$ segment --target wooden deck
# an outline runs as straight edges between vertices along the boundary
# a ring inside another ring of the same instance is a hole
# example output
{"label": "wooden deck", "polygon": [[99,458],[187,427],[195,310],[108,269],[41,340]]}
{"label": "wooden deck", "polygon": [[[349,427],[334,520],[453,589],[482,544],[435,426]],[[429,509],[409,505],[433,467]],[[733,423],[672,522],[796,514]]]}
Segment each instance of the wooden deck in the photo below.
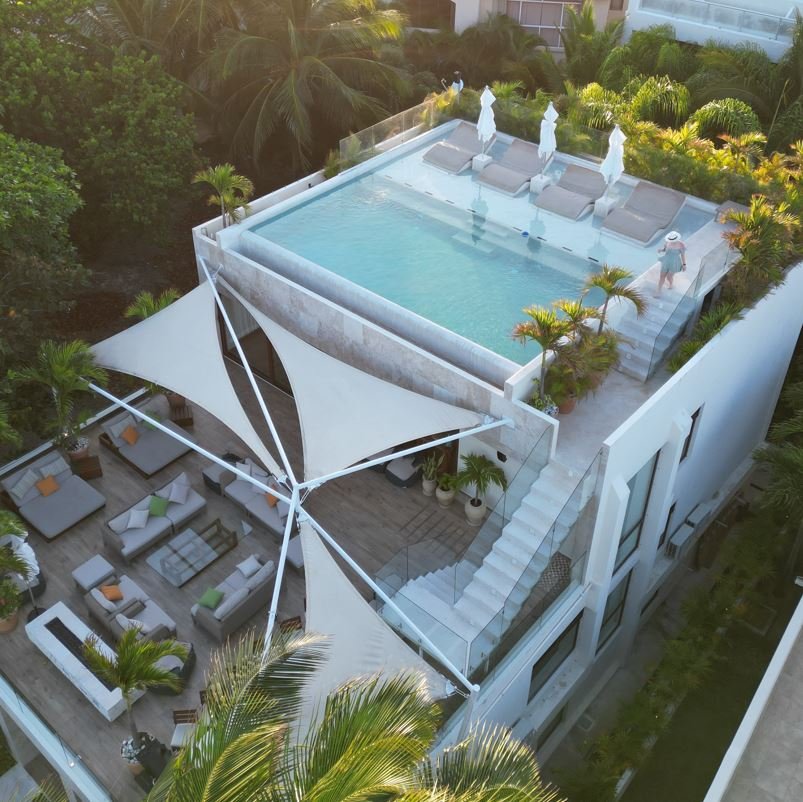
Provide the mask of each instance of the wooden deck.
{"label": "wooden deck", "polygon": [[[121,574],[128,574],[178,623],[178,638],[193,642],[199,660],[187,689],[177,697],[147,694],[134,705],[139,727],[168,743],[172,733],[172,710],[196,707],[214,641],[191,623],[190,608],[206,588],[222,580],[247,555],[256,551],[277,561],[279,548],[275,537],[257,527],[232,550],[181,588],[172,586],[146,563],[147,552],[126,565],[104,550],[101,534],[106,521],[186,469],[193,487],[207,498],[209,509],[193,522],[200,524],[218,518],[235,530],[244,516],[235,505],[206,488],[200,475],[208,460],[192,452],[148,480],[96,443],[100,428],[90,432],[93,454],[100,456],[104,476],[89,482],[107,497],[106,507],[49,543],[34,533],[30,539],[48,581],[45,593],[36,601],[41,608],[63,601],[84,621],[90,622],[81,594],[72,582],[71,570],[95,554],[103,553]],[[460,504],[443,511],[432,498],[425,498],[418,487],[398,489],[378,473],[368,470],[330,482],[312,493],[304,505],[371,575],[407,544],[442,535],[450,548],[460,548],[468,543],[476,531],[466,525]],[[23,618],[15,631],[0,640],[0,668],[39,713],[85,762],[117,802],[132,802],[143,797],[119,754],[119,744],[128,735],[124,716],[109,724],[27,638]],[[302,475],[300,435],[293,399],[265,384],[263,391],[297,475]],[[214,453],[248,453],[239,441],[215,419],[196,407],[193,434],[199,443]],[[279,620],[304,614],[304,578],[288,566],[279,608]],[[252,397],[240,367],[230,368],[242,398]],[[248,625],[263,627],[268,611],[256,615]],[[368,599],[370,592],[358,579],[355,584]],[[250,411],[256,425],[256,401]],[[98,632],[109,643],[110,634]]]}

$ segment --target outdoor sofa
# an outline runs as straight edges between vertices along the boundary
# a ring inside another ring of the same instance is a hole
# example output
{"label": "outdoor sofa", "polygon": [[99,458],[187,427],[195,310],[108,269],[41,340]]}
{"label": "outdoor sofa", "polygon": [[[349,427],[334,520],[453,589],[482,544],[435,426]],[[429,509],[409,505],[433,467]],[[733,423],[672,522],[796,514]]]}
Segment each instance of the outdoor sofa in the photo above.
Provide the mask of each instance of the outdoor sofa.
{"label": "outdoor sofa", "polygon": [[[106,502],[105,497],[83,479],[73,474],[68,462],[57,452],[50,452],[6,477],[1,483],[6,499],[25,521],[47,540],[51,540],[104,506]],[[35,484],[51,475],[58,488],[44,496]]]}
{"label": "outdoor sofa", "polygon": [[479,173],[478,182],[497,190],[513,196],[517,195],[528,186],[532,178],[542,173],[546,165],[546,160],[539,154],[538,145],[518,139],[514,139],[500,159],[490,163]]}
{"label": "outdoor sofa", "polygon": [[224,594],[214,609],[196,603],[190,610],[194,624],[207,632],[221,642],[249,620],[255,614],[270,604],[275,568],[274,562],[260,555],[254,554],[241,562],[229,576],[214,588]]}
{"label": "outdoor sofa", "polygon": [[[177,530],[205,509],[207,504],[206,499],[191,487],[186,472],[183,472],[163,487],[141,499],[130,508],[108,521],[103,533],[104,542],[107,547],[127,562],[148,549],[168,534]],[[131,521],[131,512],[148,510],[153,495],[168,499],[172,496],[183,500],[170,501],[164,516],[149,515],[144,525],[139,526],[139,521]],[[180,492],[176,485],[182,485],[181,492],[186,487],[186,493]]]}
{"label": "outdoor sofa", "polygon": [[106,598],[99,587],[92,588],[85,594],[84,599],[89,615],[111,633],[115,640],[119,640],[127,629],[133,627],[138,628],[142,638],[154,641],[176,636],[176,622],[155,602],[128,576],[124,575],[119,578],[111,577],[103,582],[102,586],[117,586],[124,597],[118,601],[112,601]]}
{"label": "outdoor sofa", "polygon": [[[220,484],[223,496],[231,500],[245,511],[251,520],[264,527],[278,538],[282,538],[289,511],[289,504],[280,500],[274,504],[269,502],[266,494],[254,485],[230,471],[225,471],[220,478]],[[236,463],[236,467],[283,494],[287,492],[273,477],[250,459]]]}
{"label": "outdoor sofa", "polygon": [[424,154],[423,160],[429,164],[452,174],[459,174],[470,166],[474,157],[483,152],[483,144],[480,140],[475,126],[462,120],[445,140],[435,144]]}
{"label": "outdoor sofa", "polygon": [[622,207],[616,208],[607,216],[602,225],[603,228],[634,240],[646,245],[662,230],[670,225],[680,210],[685,200],[685,194],[640,180]]}
{"label": "outdoor sofa", "polygon": [[[188,446],[149,424],[136,418],[127,410],[100,425],[103,431],[99,439],[101,444],[129,464],[143,476],[149,477],[158,472],[191,450]],[[194,442],[186,431],[169,419],[170,409],[167,399],[159,394],[137,407],[175,433]],[[127,442],[124,435],[131,428],[135,433],[135,442]]]}
{"label": "outdoor sofa", "polygon": [[592,210],[595,201],[604,195],[606,187],[605,180],[599,171],[572,164],[569,164],[555,184],[545,187],[535,200],[535,206],[572,220],[578,220]]}

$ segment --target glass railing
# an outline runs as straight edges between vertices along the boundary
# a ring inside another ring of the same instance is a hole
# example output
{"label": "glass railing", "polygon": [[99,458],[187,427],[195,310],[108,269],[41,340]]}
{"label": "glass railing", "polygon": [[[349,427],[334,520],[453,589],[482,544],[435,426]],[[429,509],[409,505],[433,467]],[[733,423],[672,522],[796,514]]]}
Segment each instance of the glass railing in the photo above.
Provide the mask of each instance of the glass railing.
{"label": "glass railing", "polygon": [[717,28],[747,33],[754,36],[791,42],[795,22],[794,18],[717,2],[706,2],[702,0],[640,0],[640,9],[660,13],[677,18]]}
{"label": "glass railing", "polygon": [[[470,543],[458,551],[451,548],[437,535],[404,547],[379,569],[374,579],[388,595],[393,596],[409,583],[425,575],[434,574],[430,586],[439,598],[451,605],[456,603],[494,545],[549,460],[553,433],[553,427],[547,427],[512,478],[508,480],[507,488],[490,512]],[[450,526],[446,520],[443,526]]]}
{"label": "glass railing", "polygon": [[727,241],[723,239],[701,258],[699,269],[686,291],[675,303],[667,319],[656,336],[653,343],[647,377],[653,376],[675,343],[683,334],[698,305],[702,289],[710,279],[728,269],[738,255],[736,251],[730,247]]}
{"label": "glass railing", "polygon": [[587,554],[596,518],[598,494],[596,494],[602,456],[600,451],[586,470],[562,508],[530,562],[525,566],[512,590],[508,593],[499,611],[470,643],[468,667],[473,681],[479,681],[495,668],[527,631],[532,629],[558,601],[582,582]]}

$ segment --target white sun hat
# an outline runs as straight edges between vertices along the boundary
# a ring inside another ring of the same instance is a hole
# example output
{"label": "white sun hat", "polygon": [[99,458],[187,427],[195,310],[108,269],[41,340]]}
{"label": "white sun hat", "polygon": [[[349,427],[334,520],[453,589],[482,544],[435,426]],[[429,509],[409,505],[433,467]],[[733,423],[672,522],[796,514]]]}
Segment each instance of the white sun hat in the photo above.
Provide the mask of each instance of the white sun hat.
{"label": "white sun hat", "polygon": [[670,231],[665,237],[665,242],[673,242],[679,240],[681,237],[680,233],[676,231]]}

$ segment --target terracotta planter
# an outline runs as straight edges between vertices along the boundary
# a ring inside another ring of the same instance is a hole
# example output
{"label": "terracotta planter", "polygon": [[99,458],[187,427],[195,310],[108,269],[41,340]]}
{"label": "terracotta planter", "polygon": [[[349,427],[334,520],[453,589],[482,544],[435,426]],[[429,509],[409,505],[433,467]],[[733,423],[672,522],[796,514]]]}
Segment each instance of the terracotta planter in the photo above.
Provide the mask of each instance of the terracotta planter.
{"label": "terracotta planter", "polygon": [[141,774],[145,769],[143,765],[138,762],[133,763],[127,762],[128,768],[132,775],[137,776]]}
{"label": "terracotta planter", "polygon": [[75,462],[85,458],[89,455],[89,445],[83,448],[70,451],[66,452],[71,462]]}
{"label": "terracotta planter", "polygon": [[480,526],[485,518],[487,508],[484,500],[479,500],[479,504],[475,504],[476,499],[469,499],[466,503],[464,507],[466,518],[469,524],[473,526]]}
{"label": "terracotta planter", "polygon": [[422,489],[423,495],[430,497],[434,495],[437,487],[437,479],[432,479],[422,478]]}
{"label": "terracotta planter", "polygon": [[17,610],[13,614],[5,618],[0,619],[0,633],[7,633],[13,631],[17,626],[19,615]]}
{"label": "terracotta planter", "polygon": [[435,495],[439,505],[444,508],[448,508],[452,503],[456,494],[456,490],[443,490],[436,486]]}
{"label": "terracotta planter", "polygon": [[165,395],[172,410],[174,409],[182,407],[186,405],[186,398],[183,396],[176,393],[167,392]]}
{"label": "terracotta planter", "polygon": [[569,396],[564,402],[558,405],[558,410],[559,414],[569,414],[575,409],[577,402],[576,396]]}

